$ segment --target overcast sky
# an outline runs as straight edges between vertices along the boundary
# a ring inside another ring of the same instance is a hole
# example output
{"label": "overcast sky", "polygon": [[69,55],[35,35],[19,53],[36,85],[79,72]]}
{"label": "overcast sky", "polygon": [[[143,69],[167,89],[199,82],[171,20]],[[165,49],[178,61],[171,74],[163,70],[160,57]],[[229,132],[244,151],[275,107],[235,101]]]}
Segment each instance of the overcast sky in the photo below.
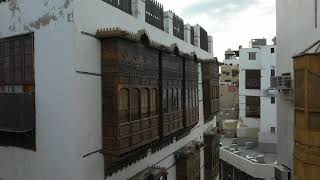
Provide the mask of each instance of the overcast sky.
{"label": "overcast sky", "polygon": [[270,43],[271,39],[275,36],[276,28],[276,13],[275,0],[157,0],[164,5],[164,10],[171,10],[184,19],[184,22],[193,25],[198,24],[205,28],[209,34],[213,36],[214,55],[218,57],[219,61],[223,61],[224,51],[229,48],[236,49],[241,45],[248,48],[250,39],[266,37]]}

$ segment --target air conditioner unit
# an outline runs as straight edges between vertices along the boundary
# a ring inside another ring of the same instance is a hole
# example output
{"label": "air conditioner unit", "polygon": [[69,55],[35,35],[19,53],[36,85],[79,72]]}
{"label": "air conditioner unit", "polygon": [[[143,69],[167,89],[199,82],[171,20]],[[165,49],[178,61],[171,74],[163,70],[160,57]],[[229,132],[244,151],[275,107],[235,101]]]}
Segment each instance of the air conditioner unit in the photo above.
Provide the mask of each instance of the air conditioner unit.
{"label": "air conditioner unit", "polygon": [[275,169],[275,179],[278,180],[290,180],[291,178],[291,170],[283,166],[276,166]]}
{"label": "air conditioner unit", "polygon": [[274,76],[270,78],[270,88],[277,88],[278,84],[277,82],[277,78],[278,77]]}
{"label": "air conditioner unit", "polygon": [[290,74],[286,74],[282,76],[280,76],[282,77],[278,79],[278,89],[282,89],[283,90],[288,89],[292,89],[291,76]]}
{"label": "air conditioner unit", "polygon": [[270,89],[288,90],[292,89],[292,81],[290,73],[284,73],[286,74],[282,74],[282,76],[271,77],[270,80]]}

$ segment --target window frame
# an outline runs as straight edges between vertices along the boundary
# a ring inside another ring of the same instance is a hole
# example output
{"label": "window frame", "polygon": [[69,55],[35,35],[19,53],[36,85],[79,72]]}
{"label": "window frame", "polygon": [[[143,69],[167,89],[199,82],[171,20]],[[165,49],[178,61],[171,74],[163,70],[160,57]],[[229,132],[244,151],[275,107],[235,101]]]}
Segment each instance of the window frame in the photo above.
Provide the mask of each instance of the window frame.
{"label": "window frame", "polygon": [[248,57],[249,55],[248,60],[256,60],[257,58],[257,52],[248,52]]}

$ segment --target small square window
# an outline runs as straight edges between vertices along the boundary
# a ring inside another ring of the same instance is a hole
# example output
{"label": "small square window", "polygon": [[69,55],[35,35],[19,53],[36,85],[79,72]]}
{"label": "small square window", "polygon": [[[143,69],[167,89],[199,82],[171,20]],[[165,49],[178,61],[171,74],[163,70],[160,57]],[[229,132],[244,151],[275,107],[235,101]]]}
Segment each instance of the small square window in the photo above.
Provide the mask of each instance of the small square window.
{"label": "small square window", "polygon": [[275,53],[275,48],[271,48],[271,53]]}
{"label": "small square window", "polygon": [[271,104],[275,104],[275,97],[271,97]]}
{"label": "small square window", "polygon": [[256,60],[256,54],[258,53],[254,52],[249,52],[249,60]]}
{"label": "small square window", "polygon": [[272,134],[273,132],[273,134],[276,133],[276,128],[275,127],[271,127],[270,129]]}
{"label": "small square window", "polygon": [[273,69],[271,69],[271,77],[274,77],[275,75],[275,70]]}

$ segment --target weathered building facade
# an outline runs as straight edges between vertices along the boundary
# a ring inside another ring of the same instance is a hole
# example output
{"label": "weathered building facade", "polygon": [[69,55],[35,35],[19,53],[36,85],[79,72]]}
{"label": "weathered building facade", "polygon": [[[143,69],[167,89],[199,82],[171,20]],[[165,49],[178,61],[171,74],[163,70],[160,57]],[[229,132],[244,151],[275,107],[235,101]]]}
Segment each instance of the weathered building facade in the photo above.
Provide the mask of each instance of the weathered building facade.
{"label": "weathered building facade", "polygon": [[[277,99],[278,107],[277,111],[278,141],[278,164],[284,167],[279,170],[286,170],[282,173],[289,177],[288,172],[292,171],[291,175],[291,179],[308,179],[312,180],[319,179],[319,139],[319,117],[317,113],[317,103],[319,102],[318,93],[318,76],[319,68],[318,63],[319,57],[317,51],[320,31],[319,26],[319,0],[307,0],[302,3],[299,1],[277,1],[277,46],[278,50],[277,57],[277,74],[281,76],[285,75],[292,82],[287,90],[282,90]],[[294,22],[290,21],[295,18]]]}
{"label": "weathered building facade", "polygon": [[[183,20],[171,12],[164,12],[162,5],[152,0],[112,1],[84,1],[62,0],[45,2],[38,0],[13,0],[0,2],[0,49],[0,96],[1,100],[0,141],[0,179],[75,179],[79,180],[96,179],[142,179],[146,178],[163,179],[179,179],[181,174],[188,174],[201,179],[205,179],[204,166],[205,162],[203,142],[204,132],[215,126],[215,115],[219,110],[216,102],[219,101],[218,90],[217,61],[213,59],[212,48],[212,39],[203,28],[198,25],[185,29]],[[191,148],[194,153],[182,153],[188,160],[175,155],[178,150]],[[211,69],[208,74],[201,71],[209,64]],[[183,168],[188,161],[194,163],[187,169]],[[202,81],[204,76],[209,85],[204,87]],[[207,98],[211,106],[203,106]],[[13,117],[15,122],[9,122]]]}

